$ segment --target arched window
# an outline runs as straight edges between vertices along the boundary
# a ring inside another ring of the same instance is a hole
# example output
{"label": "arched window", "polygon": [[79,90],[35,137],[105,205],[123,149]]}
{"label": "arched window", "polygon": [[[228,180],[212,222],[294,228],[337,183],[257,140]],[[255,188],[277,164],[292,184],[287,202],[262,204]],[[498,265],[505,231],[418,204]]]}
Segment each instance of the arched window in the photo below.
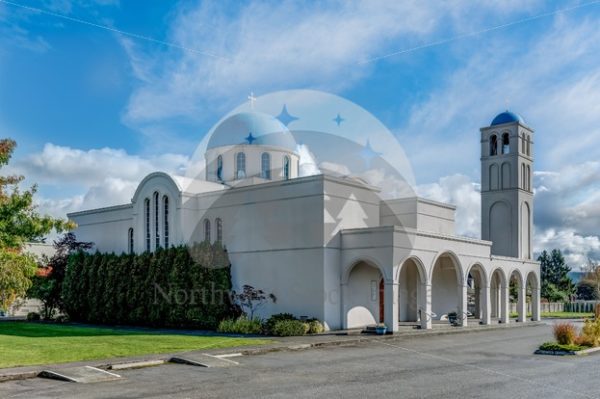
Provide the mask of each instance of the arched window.
{"label": "arched window", "polygon": [[151,249],[151,241],[150,220],[150,199],[146,198],[144,202],[144,210],[145,224],[146,246],[146,251],[150,251]]}
{"label": "arched window", "polygon": [[223,160],[221,155],[220,154],[217,158],[217,165],[216,174],[217,180],[222,181],[223,179]]}
{"label": "arched window", "polygon": [[128,252],[129,254],[133,254],[134,252],[134,232],[133,228],[129,228],[128,233]]}
{"label": "arched window", "polygon": [[216,225],[216,239],[218,242],[222,242],[223,237],[222,226],[222,220],[219,218],[218,217],[215,221]]}
{"label": "arched window", "polygon": [[525,165],[526,164],[522,163],[521,172],[521,188],[525,190],[526,188],[526,170]]}
{"label": "arched window", "polygon": [[510,150],[509,135],[508,133],[504,133],[502,136],[502,154],[509,154]]}
{"label": "arched window", "polygon": [[210,242],[211,240],[211,228],[209,219],[205,219],[204,222],[204,240]]}
{"label": "arched window", "polygon": [[521,152],[525,154],[526,154],[526,142],[525,135],[524,133],[521,137]]}
{"label": "arched window", "polygon": [[163,208],[164,213],[163,215],[164,219],[163,220],[164,240],[164,244],[165,248],[169,248],[169,199],[167,195],[163,196],[163,204],[164,210]]}
{"label": "arched window", "polygon": [[242,179],[246,177],[246,160],[245,153],[241,152],[238,152],[236,156],[236,179]]}
{"label": "arched window", "polygon": [[497,154],[497,137],[495,134],[490,137],[490,156],[498,155]]}
{"label": "arched window", "polygon": [[287,180],[290,178],[290,170],[291,166],[290,163],[290,159],[288,156],[284,156],[283,161],[283,177],[286,181]]}
{"label": "arched window", "polygon": [[526,152],[529,157],[531,154],[530,149],[530,145],[531,139],[530,141],[530,136],[527,136],[526,144],[527,148],[527,151]]}
{"label": "arched window", "polygon": [[155,244],[155,248],[159,248],[160,246],[160,241],[159,220],[159,194],[158,192],[154,192],[153,196],[154,200],[154,224]]}
{"label": "arched window", "polygon": [[261,177],[264,179],[271,179],[270,154],[265,152],[261,156]]}
{"label": "arched window", "polygon": [[526,175],[527,181],[527,190],[530,191],[531,191],[531,169],[529,165],[527,165],[526,171],[527,171]]}

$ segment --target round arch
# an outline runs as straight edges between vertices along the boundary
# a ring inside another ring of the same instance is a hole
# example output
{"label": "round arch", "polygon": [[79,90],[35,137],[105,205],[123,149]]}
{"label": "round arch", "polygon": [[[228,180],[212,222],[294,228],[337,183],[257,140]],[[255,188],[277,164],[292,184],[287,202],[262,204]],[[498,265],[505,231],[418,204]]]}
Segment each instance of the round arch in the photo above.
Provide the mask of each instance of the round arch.
{"label": "round arch", "polygon": [[483,265],[479,262],[475,262],[469,266],[465,274],[464,278],[467,288],[467,309],[475,318],[480,320],[485,324],[489,324],[489,320],[486,294],[486,290],[488,285],[488,278],[487,273]]}
{"label": "round arch", "polygon": [[507,305],[508,303],[508,292],[509,281],[503,268],[499,267],[493,269],[489,276],[490,296],[490,302],[491,320],[497,320],[503,323],[507,323],[509,319],[509,314],[510,310]]}
{"label": "round arch", "polygon": [[354,258],[349,262],[347,267],[343,270],[341,278],[341,284],[347,284],[350,275],[352,271],[358,264],[362,263],[366,263],[373,267],[377,268],[383,277],[385,281],[388,281],[388,278],[384,268],[380,265],[378,261],[371,257],[367,256],[360,256]]}
{"label": "round arch", "polygon": [[401,262],[396,272],[395,279],[398,284],[398,320],[401,322],[416,322],[420,321],[420,314],[419,310],[423,309],[425,304],[425,290],[424,288],[427,283],[427,274],[423,262],[416,256],[410,256]]}
{"label": "round arch", "polygon": [[[431,312],[439,318],[443,319],[452,312],[456,312],[462,315],[466,310],[466,305],[464,295],[464,270],[458,257],[453,251],[442,251],[434,258],[430,272],[431,294]],[[466,318],[461,322],[466,326]]]}
{"label": "round arch", "polygon": [[384,322],[385,274],[379,264],[371,259],[361,257],[350,262],[348,267],[344,272],[342,285],[343,315],[345,328],[361,328],[366,326]]}

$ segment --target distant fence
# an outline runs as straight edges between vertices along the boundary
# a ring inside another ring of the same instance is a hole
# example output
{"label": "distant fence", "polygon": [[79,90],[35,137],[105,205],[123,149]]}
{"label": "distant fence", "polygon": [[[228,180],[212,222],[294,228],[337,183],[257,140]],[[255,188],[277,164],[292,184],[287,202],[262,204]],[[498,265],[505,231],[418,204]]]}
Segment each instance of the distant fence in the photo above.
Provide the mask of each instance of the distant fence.
{"label": "distant fence", "polygon": [[[600,304],[600,301],[588,301],[578,300],[580,301],[566,302],[568,303],[556,302],[542,302],[540,305],[541,311],[542,313],[555,312],[594,312],[595,304]],[[510,309],[511,313],[517,313],[517,303],[510,302]],[[527,303],[527,312],[531,314],[531,303]]]}

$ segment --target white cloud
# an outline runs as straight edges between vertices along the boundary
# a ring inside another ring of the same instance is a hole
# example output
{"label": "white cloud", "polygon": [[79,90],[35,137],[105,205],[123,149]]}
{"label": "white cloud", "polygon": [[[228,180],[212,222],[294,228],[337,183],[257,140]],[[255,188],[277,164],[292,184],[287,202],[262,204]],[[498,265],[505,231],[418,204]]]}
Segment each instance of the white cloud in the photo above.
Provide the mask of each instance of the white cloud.
{"label": "white cloud", "polygon": [[[422,44],[424,40],[433,39],[435,34],[444,37],[480,27],[502,18],[509,14],[523,14],[539,1],[496,1],[476,4],[470,1],[441,2],[405,1],[364,1],[327,2],[310,5],[288,2],[252,2],[232,7],[227,3],[203,2],[197,5],[182,7],[172,22],[169,40],[180,46],[216,55],[216,57],[191,51],[172,50],[150,56],[129,41],[121,41],[130,58],[133,71],[141,83],[130,99],[125,119],[130,125],[181,117],[199,119],[218,103],[222,107],[230,106],[233,98],[253,90],[257,93],[296,86],[322,88],[336,90],[348,87],[373,69],[374,63],[361,64],[361,61],[395,50]],[[147,62],[149,58],[162,59],[161,63]]]}
{"label": "white cloud", "polygon": [[[162,171],[174,174],[183,174],[189,161],[186,156],[175,154],[167,154],[145,158],[135,155],[131,155],[121,149],[104,148],[100,149],[82,150],[47,143],[41,152],[32,154],[15,161],[13,165],[7,169],[9,173],[17,173],[27,176],[28,180],[41,184],[44,189],[41,196],[37,196],[40,212],[63,218],[68,212],[120,204],[129,202],[138,184],[146,175],[155,171]],[[57,187],[59,191],[49,195],[53,187]],[[76,193],[70,196],[62,191]]]}
{"label": "white cloud", "polygon": [[600,238],[595,235],[584,236],[579,234],[572,229],[557,230],[552,228],[542,231],[536,231],[534,245],[534,251],[539,252],[556,248],[564,252],[566,263],[574,269],[578,269],[586,265],[589,258],[596,261],[600,260]]}

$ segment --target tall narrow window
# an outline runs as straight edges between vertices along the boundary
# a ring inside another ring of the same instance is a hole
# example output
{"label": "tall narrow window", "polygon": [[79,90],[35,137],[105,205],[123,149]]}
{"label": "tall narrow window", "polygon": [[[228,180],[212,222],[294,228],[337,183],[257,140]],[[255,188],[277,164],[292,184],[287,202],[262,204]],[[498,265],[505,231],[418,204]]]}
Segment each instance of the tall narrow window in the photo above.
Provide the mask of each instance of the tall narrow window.
{"label": "tall narrow window", "polygon": [[502,154],[509,154],[510,150],[509,134],[508,133],[504,133],[502,136]]}
{"label": "tall narrow window", "polygon": [[526,152],[529,157],[531,154],[530,149],[530,145],[531,139],[530,141],[530,136],[527,136],[526,142],[527,150]]}
{"label": "tall narrow window", "polygon": [[145,225],[146,247],[146,251],[150,251],[151,249],[151,241],[150,220],[150,199],[146,198],[144,202]]}
{"label": "tall narrow window", "polygon": [[205,219],[204,222],[204,240],[210,242],[211,240],[211,230],[210,221],[209,219]]}
{"label": "tall narrow window", "polygon": [[526,170],[525,165],[526,164],[522,163],[521,172],[521,187],[524,191],[526,188]]}
{"label": "tall narrow window", "polygon": [[271,177],[270,154],[266,152],[262,154],[261,159],[261,177],[264,179],[271,179]]}
{"label": "tall narrow window", "polygon": [[521,138],[521,152],[524,154],[526,154],[526,141],[524,133]]}
{"label": "tall narrow window", "polygon": [[216,225],[216,239],[218,242],[222,242],[223,238],[222,225],[222,220],[219,218],[218,217],[215,221]]}
{"label": "tall narrow window", "polygon": [[287,180],[290,178],[290,159],[288,156],[284,156],[283,163],[283,177],[286,181]]}
{"label": "tall narrow window", "polygon": [[530,191],[531,191],[531,169],[529,165],[528,164],[526,170],[527,190]]}
{"label": "tall narrow window", "polygon": [[154,227],[155,243],[155,247],[156,249],[160,247],[160,240],[159,219],[159,193],[155,192],[153,196],[154,200]]}
{"label": "tall narrow window", "polygon": [[498,155],[497,154],[497,137],[496,135],[492,135],[490,138],[490,156]]}
{"label": "tall narrow window", "polygon": [[169,200],[168,196],[165,195],[163,198],[163,205],[164,207],[163,212],[164,212],[163,216],[164,244],[165,248],[169,248]]}
{"label": "tall narrow window", "polygon": [[218,182],[223,180],[223,160],[221,155],[220,154],[217,158],[217,165],[216,174]]}
{"label": "tall narrow window", "polygon": [[239,152],[236,156],[236,179],[242,179],[246,177],[246,158],[244,153],[243,152]]}
{"label": "tall narrow window", "polygon": [[128,252],[129,254],[133,254],[134,252],[134,232],[133,228],[129,228],[128,233]]}

